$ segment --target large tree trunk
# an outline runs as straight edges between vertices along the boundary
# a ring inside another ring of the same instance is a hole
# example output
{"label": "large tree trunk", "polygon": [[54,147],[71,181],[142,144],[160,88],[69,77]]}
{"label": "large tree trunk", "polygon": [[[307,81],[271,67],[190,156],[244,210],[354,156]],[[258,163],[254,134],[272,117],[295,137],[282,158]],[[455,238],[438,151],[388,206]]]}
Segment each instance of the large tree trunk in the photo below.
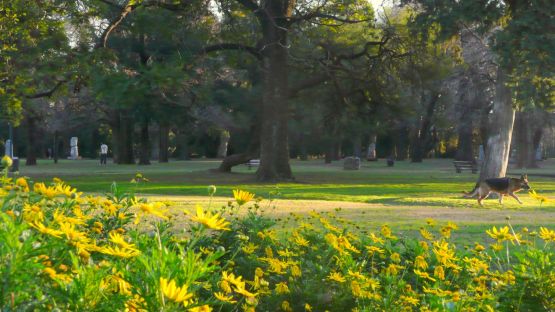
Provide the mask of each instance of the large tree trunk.
{"label": "large tree trunk", "polygon": [[117,115],[114,122],[113,127],[114,139],[113,144],[115,149],[115,153],[116,159],[118,164],[134,164],[135,162],[133,151],[133,133],[134,123],[132,118],[125,112],[120,110],[116,112]]}
{"label": "large tree trunk", "polygon": [[505,177],[508,164],[515,114],[512,104],[511,96],[509,88],[505,85],[506,79],[506,75],[500,67],[497,72],[497,79],[495,87],[495,95],[493,103],[493,108],[490,117],[487,130],[488,134],[487,145],[485,152],[485,158],[483,162],[480,174],[480,181],[488,178]]}
{"label": "large tree trunk", "polygon": [[59,132],[60,131],[56,130],[54,132],[53,146],[52,151],[53,155],[52,156],[55,164],[59,163],[58,162],[59,155],[58,146],[58,142]]}
{"label": "large tree trunk", "polygon": [[431,96],[427,106],[425,114],[421,117],[421,121],[419,127],[415,132],[413,136],[413,141],[411,145],[411,162],[422,162],[425,155],[428,143],[430,129],[432,124],[432,119],[434,111],[440,95],[439,92],[434,92]]}
{"label": "large tree trunk", "polygon": [[289,108],[288,103],[288,77],[287,26],[285,19],[287,8],[281,1],[269,1],[263,4],[265,14],[258,15],[262,27],[263,35],[262,44],[264,48],[262,52],[263,62],[263,84],[262,118],[260,156],[260,164],[257,174],[257,180],[262,181],[289,180],[293,178],[289,162],[288,131]]}
{"label": "large tree trunk", "polygon": [[472,115],[472,111],[469,103],[460,103],[463,105],[462,110],[457,127],[458,137],[457,152],[456,150],[455,160],[462,161],[470,161],[474,160],[473,147],[473,130]]}
{"label": "large tree trunk", "polygon": [[407,159],[408,158],[409,150],[409,130],[407,126],[399,126],[395,134],[395,144],[396,160],[403,161]]}
{"label": "large tree trunk", "polygon": [[144,120],[141,125],[141,129],[140,142],[141,143],[139,159],[139,165],[150,165],[150,149],[149,128],[149,122],[148,120]]}
{"label": "large tree trunk", "polygon": [[159,126],[159,147],[158,162],[161,163],[167,163],[169,159],[169,125],[166,123],[160,123]]}
{"label": "large tree trunk", "polygon": [[359,157],[359,159],[362,155],[362,140],[360,136],[361,135],[356,135],[356,136],[352,138],[353,148],[353,156],[355,157]]}
{"label": "large tree trunk", "polygon": [[37,164],[37,132],[38,130],[36,125],[37,119],[29,113],[25,118],[27,125],[27,150],[26,161],[25,166],[33,166]]}
{"label": "large tree trunk", "polygon": [[225,130],[221,130],[220,135],[220,140],[217,155],[218,158],[224,158],[227,156],[228,150],[228,146],[230,139],[230,135],[229,131]]}

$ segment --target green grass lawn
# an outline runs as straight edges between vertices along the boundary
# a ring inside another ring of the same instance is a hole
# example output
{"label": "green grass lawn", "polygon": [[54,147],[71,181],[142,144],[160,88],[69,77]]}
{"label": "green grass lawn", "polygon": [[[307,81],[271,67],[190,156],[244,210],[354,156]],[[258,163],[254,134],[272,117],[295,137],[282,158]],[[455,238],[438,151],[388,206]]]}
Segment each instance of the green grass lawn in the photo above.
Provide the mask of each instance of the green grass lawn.
{"label": "green grass lawn", "polygon": [[[116,182],[119,188],[134,191],[142,195],[162,197],[177,202],[177,210],[190,207],[197,203],[206,203],[207,185],[213,184],[218,186],[216,204],[224,204],[232,195],[232,190],[238,188],[250,191],[268,199],[270,192],[280,191],[279,199],[274,203],[278,208],[272,211],[276,218],[285,218],[291,212],[306,213],[311,210],[330,211],[341,206],[340,215],[361,228],[370,228],[386,223],[403,230],[413,231],[422,226],[427,218],[455,221],[461,225],[463,235],[481,233],[493,224],[501,225],[506,223],[505,217],[510,215],[512,224],[523,226],[555,225],[555,201],[541,205],[524,192],[519,194],[524,204],[520,205],[513,198],[506,198],[503,207],[494,199],[486,200],[484,207],[479,207],[475,199],[463,199],[461,191],[471,191],[478,176],[470,173],[456,174],[450,160],[426,160],[422,163],[397,162],[394,167],[387,167],[384,161],[364,162],[360,171],[343,171],[341,161],[326,165],[322,160],[306,161],[291,161],[296,179],[296,183],[263,184],[257,183],[254,176],[255,170],[249,170],[242,165],[229,174],[222,174],[213,171],[220,163],[216,160],[175,161],[165,164],[154,163],[150,166],[116,165],[100,166],[97,161],[89,160],[70,161],[64,159],[56,165],[49,161],[40,161],[37,167],[22,166],[20,173],[37,181],[46,181],[58,176],[81,191],[100,193],[109,191],[111,182]],[[527,170],[531,186],[540,194],[555,199],[555,179],[544,176],[551,173],[555,174],[555,160],[548,160],[541,163],[542,168]],[[138,185],[129,182],[138,171],[150,179],[149,183]],[[517,176],[524,171],[510,169],[508,174]]]}

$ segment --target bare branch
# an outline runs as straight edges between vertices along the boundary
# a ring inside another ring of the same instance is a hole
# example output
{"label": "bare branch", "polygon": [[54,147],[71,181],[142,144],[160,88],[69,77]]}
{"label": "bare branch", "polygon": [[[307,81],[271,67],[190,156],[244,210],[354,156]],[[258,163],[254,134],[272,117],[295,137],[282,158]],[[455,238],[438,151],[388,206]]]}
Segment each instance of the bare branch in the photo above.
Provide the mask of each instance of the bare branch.
{"label": "bare branch", "polygon": [[244,51],[248,52],[254,56],[259,60],[262,60],[262,56],[259,50],[254,47],[241,44],[233,43],[219,43],[221,44],[217,44],[206,47],[201,50],[201,54],[206,54],[212,52],[226,50],[233,50]]}
{"label": "bare branch", "polygon": [[46,97],[51,97],[54,93],[58,89],[67,81],[65,80],[60,80],[62,81],[58,81],[56,85],[51,89],[47,91],[42,92],[31,95],[29,95],[25,96],[25,98],[30,99],[36,99]]}
{"label": "bare branch", "polygon": [[237,2],[244,6],[246,8],[252,11],[256,11],[259,10],[259,6],[257,4],[254,0],[237,0]]}

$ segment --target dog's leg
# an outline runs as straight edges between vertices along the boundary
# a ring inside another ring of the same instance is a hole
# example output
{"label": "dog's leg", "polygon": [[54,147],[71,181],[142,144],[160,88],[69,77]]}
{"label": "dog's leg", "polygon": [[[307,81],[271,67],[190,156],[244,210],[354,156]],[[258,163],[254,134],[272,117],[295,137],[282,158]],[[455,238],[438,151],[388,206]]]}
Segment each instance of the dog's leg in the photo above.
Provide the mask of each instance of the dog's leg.
{"label": "dog's leg", "polygon": [[523,204],[519,198],[518,198],[516,194],[512,193],[509,193],[509,195],[515,199],[521,204]]}
{"label": "dog's leg", "polygon": [[502,205],[503,204],[503,200],[504,194],[499,194],[499,204]]}

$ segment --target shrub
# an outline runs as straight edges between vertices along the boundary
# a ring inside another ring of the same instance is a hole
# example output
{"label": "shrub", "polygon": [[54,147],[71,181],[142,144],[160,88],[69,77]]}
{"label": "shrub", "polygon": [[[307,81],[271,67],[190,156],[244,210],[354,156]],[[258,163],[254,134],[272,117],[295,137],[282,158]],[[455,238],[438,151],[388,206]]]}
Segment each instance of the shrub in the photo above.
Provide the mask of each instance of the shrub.
{"label": "shrub", "polygon": [[551,245],[555,239],[555,232],[545,228],[535,232],[524,229],[516,233],[511,226],[488,229],[487,234],[494,242],[488,247],[477,244],[472,248],[461,248],[450,241],[451,232],[458,230],[454,223],[438,225],[431,221],[420,232],[419,237],[398,237],[387,224],[374,233],[362,234],[350,229],[346,221],[331,213],[312,212],[309,216],[293,215],[296,226],[285,233],[276,231],[275,222],[265,216],[259,200],[247,192],[235,191],[235,200],[220,209],[197,207],[195,213],[187,213],[188,223],[180,227],[170,203],[152,202],[119,192],[114,184],[111,193],[103,197],[86,196],[57,179],[48,184],[36,183],[32,185],[24,178],[13,180],[4,176],[0,193],[0,310],[171,311],[175,310],[208,311],[215,309],[223,311],[325,311],[436,311],[553,310],[555,275]]}

